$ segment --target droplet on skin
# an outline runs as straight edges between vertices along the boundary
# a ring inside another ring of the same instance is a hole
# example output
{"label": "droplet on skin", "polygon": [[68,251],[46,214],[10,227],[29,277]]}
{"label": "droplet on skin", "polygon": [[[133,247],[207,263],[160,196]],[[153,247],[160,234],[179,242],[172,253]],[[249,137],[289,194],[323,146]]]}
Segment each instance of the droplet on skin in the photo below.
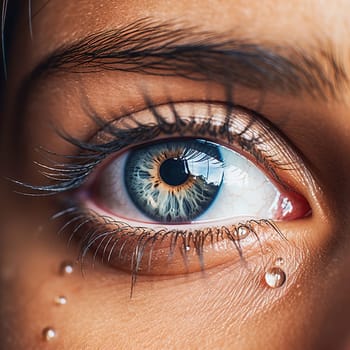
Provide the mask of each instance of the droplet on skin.
{"label": "droplet on skin", "polygon": [[248,236],[249,232],[250,232],[248,227],[244,226],[239,226],[235,231],[235,232],[237,239],[242,239]]}
{"label": "droplet on skin", "polygon": [[49,341],[53,340],[56,336],[57,335],[55,330],[51,327],[47,327],[43,329],[42,334],[43,338],[45,341]]}
{"label": "droplet on skin", "polygon": [[268,246],[264,248],[264,253],[271,253],[272,251],[272,250],[271,246]]}
{"label": "droplet on skin", "polygon": [[186,246],[185,249],[186,251],[190,251],[191,247],[190,249],[190,246]]}
{"label": "droplet on skin", "polygon": [[54,300],[55,304],[58,305],[66,305],[67,303],[67,298],[64,296],[57,296]]}
{"label": "droplet on skin", "polygon": [[60,274],[63,275],[68,275],[72,274],[74,270],[73,265],[73,263],[66,261],[65,261],[61,263],[60,268]]}
{"label": "droplet on skin", "polygon": [[281,257],[280,257],[276,259],[275,264],[275,265],[280,266],[282,266],[284,263],[284,259]]}
{"label": "droplet on skin", "polygon": [[265,276],[265,281],[267,285],[271,288],[278,288],[282,286],[285,282],[286,280],[286,275],[284,271],[281,268],[277,267],[273,267],[266,271],[264,278]]}

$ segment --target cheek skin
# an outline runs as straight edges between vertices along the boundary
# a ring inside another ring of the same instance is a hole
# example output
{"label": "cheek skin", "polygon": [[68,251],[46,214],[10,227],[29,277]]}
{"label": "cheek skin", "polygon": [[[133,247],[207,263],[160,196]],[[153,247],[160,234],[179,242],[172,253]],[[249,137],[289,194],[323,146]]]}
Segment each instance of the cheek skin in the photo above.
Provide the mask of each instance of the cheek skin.
{"label": "cheek skin", "polygon": [[[77,264],[72,275],[62,276],[56,271],[63,260],[76,260],[76,249],[69,251],[62,240],[58,241],[55,232],[57,228],[46,228],[39,234],[34,212],[21,221],[26,223],[25,228],[15,224],[7,229],[14,233],[11,239],[20,238],[23,244],[7,259],[9,266],[13,263],[17,271],[15,283],[6,288],[8,304],[12,305],[7,318],[15,336],[21,334],[14,349],[31,348],[34,343],[36,349],[47,348],[47,344],[41,339],[41,330],[49,325],[57,330],[57,337],[49,345],[54,349],[84,348],[88,349],[105,348],[189,348],[212,348],[231,349],[233,345],[243,349],[259,349],[264,345],[269,349],[273,343],[285,347],[285,338],[291,326],[297,334],[303,332],[298,323],[305,313],[312,305],[305,306],[306,299],[301,299],[300,295],[308,295],[310,283],[303,283],[304,278],[312,273],[305,270],[305,266],[313,266],[302,252],[309,251],[302,239],[297,242],[292,241],[272,240],[261,247],[261,253],[253,257],[247,252],[246,263],[228,264],[207,270],[204,274],[197,273],[171,278],[139,276],[132,299],[130,299],[130,275],[96,263],[93,270],[87,261],[84,278]],[[264,271],[273,264],[277,257],[284,257],[283,268],[287,276],[285,286],[272,290],[264,282]],[[61,306],[54,305],[53,300],[58,295],[67,296],[68,304]],[[36,208],[35,212],[44,212],[45,208]],[[308,236],[306,229],[299,237]],[[285,325],[283,329],[279,326],[282,319]],[[281,335],[276,341],[276,334]],[[27,235],[24,239],[23,232]]]}

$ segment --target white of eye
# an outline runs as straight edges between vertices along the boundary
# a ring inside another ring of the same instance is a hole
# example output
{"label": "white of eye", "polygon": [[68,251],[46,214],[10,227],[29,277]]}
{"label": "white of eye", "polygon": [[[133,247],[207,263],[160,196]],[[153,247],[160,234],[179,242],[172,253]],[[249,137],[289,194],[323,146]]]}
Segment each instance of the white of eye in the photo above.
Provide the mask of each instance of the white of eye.
{"label": "white of eye", "polygon": [[203,220],[226,219],[240,217],[244,217],[258,219],[273,219],[277,217],[278,205],[281,195],[276,187],[260,169],[249,160],[236,152],[223,146],[219,146],[224,162],[224,178],[219,192],[215,200],[206,212],[204,212],[197,220]]}
{"label": "white of eye", "polygon": [[[261,170],[249,160],[233,150],[218,144],[224,163],[224,172],[223,181],[216,197],[207,210],[193,221],[193,223],[213,221],[219,223],[229,219],[233,224],[236,220],[243,219],[275,219],[278,213],[281,194],[277,188]],[[124,170],[129,151],[125,152],[114,160],[103,169],[98,179],[98,207],[92,207],[99,212],[101,208],[114,218],[131,224],[137,222],[144,224],[150,223],[154,224],[151,219],[144,214],[135,206],[130,197],[125,186],[124,175]]]}

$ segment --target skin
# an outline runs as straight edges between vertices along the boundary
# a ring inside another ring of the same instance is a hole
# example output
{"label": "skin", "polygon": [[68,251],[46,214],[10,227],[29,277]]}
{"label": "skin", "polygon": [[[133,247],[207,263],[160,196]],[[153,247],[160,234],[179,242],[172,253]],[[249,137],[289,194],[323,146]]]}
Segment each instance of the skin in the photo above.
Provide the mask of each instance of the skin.
{"label": "skin", "polygon": [[[139,276],[134,295],[130,300],[130,274],[96,262],[94,269],[88,263],[83,277],[77,264],[71,276],[62,276],[57,272],[61,262],[68,259],[74,261],[77,255],[76,244],[67,249],[66,241],[56,235],[57,227],[47,219],[54,211],[54,198],[35,199],[15,194],[13,186],[6,182],[1,183],[2,236],[1,241],[1,280],[3,295],[1,310],[1,339],[6,349],[160,349],[164,348],[223,349],[350,349],[350,281],[347,275],[350,264],[350,211],[349,158],[350,144],[350,88],[344,85],[338,100],[267,93],[261,113],[281,131],[300,152],[312,179],[301,182],[292,174],[285,174],[309,203],[314,214],[307,219],[281,223],[280,227],[288,242],[268,232],[264,233],[263,250],[255,244],[246,251],[247,267],[235,254],[232,260],[206,270],[178,276]],[[303,50],[312,50],[319,38],[326,38],[333,47],[346,72],[350,73],[349,2],[293,1],[295,2],[265,1],[263,7],[259,1],[191,1],[64,1],[51,1],[33,21],[33,39],[30,38],[25,10],[19,16],[15,42],[9,54],[9,78],[6,84],[4,117],[12,119],[16,109],[16,96],[22,79],[51,51],[61,45],[102,29],[114,28],[147,17],[166,22],[178,19],[202,29],[220,33],[229,33],[236,38],[248,38],[277,45],[294,45]],[[100,114],[111,109],[120,114],[124,108],[135,111],[145,108],[140,87],[152,92],[152,100],[164,104],[169,96],[175,101],[206,100],[219,101],[224,99],[224,92],[209,83],[200,83],[177,78],[164,78],[117,72],[70,74],[41,81],[33,86],[24,110],[26,145],[20,171],[12,171],[9,161],[3,171],[4,175],[35,183],[42,181],[31,161],[41,159],[33,149],[39,145],[67,155],[72,147],[56,136],[47,121],[63,127],[73,136],[83,138],[93,132],[94,124],[81,111],[79,96],[81,86]],[[283,257],[287,280],[282,288],[271,289],[264,282],[264,274],[277,257]],[[253,110],[262,92],[238,88],[235,101]],[[48,344],[42,340],[41,329],[52,325],[57,331],[57,337]],[[57,306],[52,301],[58,295],[67,295],[68,305]],[[33,1],[33,14],[40,6],[40,1]]]}

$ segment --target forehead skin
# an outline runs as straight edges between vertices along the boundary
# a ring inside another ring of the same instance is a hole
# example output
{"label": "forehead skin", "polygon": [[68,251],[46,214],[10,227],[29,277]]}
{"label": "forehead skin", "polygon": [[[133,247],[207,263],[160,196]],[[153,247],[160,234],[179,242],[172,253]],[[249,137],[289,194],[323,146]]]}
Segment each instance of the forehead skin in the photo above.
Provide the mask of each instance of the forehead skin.
{"label": "forehead skin", "polygon": [[[172,21],[219,33],[231,33],[234,38],[245,38],[264,43],[280,45],[289,45],[312,51],[320,43],[331,43],[339,60],[343,62],[345,71],[350,72],[350,28],[348,16],[350,12],[350,2],[346,0],[331,1],[226,1],[180,1],[96,1],[90,0],[82,1],[50,0],[32,20],[33,38],[30,37],[26,6],[20,16],[16,42],[11,49],[9,63],[9,101],[14,102],[14,97],[23,78],[46,56],[64,43],[69,43],[95,32],[125,25],[139,19],[148,17],[163,22]],[[219,324],[222,319],[231,319],[232,315],[225,315],[225,310],[221,310],[221,314],[217,325],[211,325],[211,334],[206,334],[206,321],[197,315],[192,316],[204,327],[197,331],[203,342],[195,340],[197,345],[205,343],[205,337],[212,337],[207,343],[213,348],[216,341],[219,348],[225,348],[226,340],[233,335],[237,338],[228,342],[239,344],[242,338],[247,349],[260,348],[260,343],[264,343],[265,348],[276,348],[273,343],[283,344],[284,337],[291,334],[296,348],[304,348],[308,341],[302,339],[305,334],[305,326],[313,325],[313,320],[306,321],[303,313],[307,314],[311,299],[321,299],[326,295],[331,306],[334,297],[329,284],[321,290],[313,289],[314,295],[309,297],[303,293],[303,300],[299,299],[301,295],[297,294],[292,302],[295,307],[302,305],[293,319],[287,319],[291,314],[279,313],[278,308],[273,320],[271,313],[260,317],[259,321],[242,329],[236,324]],[[164,300],[156,301],[145,305],[142,296],[129,304],[123,299],[117,298],[109,288],[108,297],[113,301],[108,305],[116,309],[103,314],[104,310],[97,302],[102,296],[92,296],[94,300],[90,303],[88,298],[79,305],[83,308],[90,309],[90,319],[82,312],[79,323],[69,324],[73,334],[83,334],[88,340],[92,323],[94,328],[96,344],[100,344],[106,329],[112,331],[111,325],[106,327],[104,317],[114,323],[116,316],[120,322],[128,323],[132,315],[137,315],[137,308],[143,308],[145,315],[152,315],[150,323],[155,329],[159,327],[159,334],[154,334],[154,339],[167,337],[167,327],[161,327],[154,321],[153,312]],[[349,113],[340,113],[332,118],[333,128],[344,134],[350,132]],[[215,322],[215,312],[223,306],[216,300],[208,300],[204,291],[200,298]],[[176,304],[173,309],[169,308],[169,314],[166,320],[169,328],[176,317],[181,319],[186,311],[176,310]],[[343,288],[337,288],[339,304],[349,303],[346,294],[350,289],[350,285]],[[35,14],[47,1],[32,1],[32,13]],[[91,283],[99,286],[102,295],[104,286],[108,286],[108,281],[95,280]],[[48,290],[57,293],[58,281],[52,284],[46,282]],[[343,102],[345,106],[350,100],[350,94],[344,90]],[[349,141],[345,138],[338,142],[350,149]],[[124,308],[125,316],[121,317],[118,313],[121,303]],[[156,340],[148,339],[148,344],[156,348]],[[59,323],[64,324],[64,312],[59,315]],[[183,288],[181,297],[186,298],[189,291]],[[149,332],[148,326],[143,324],[143,335]],[[64,344],[73,345],[75,340],[66,339]],[[337,321],[336,314],[330,313],[332,321]],[[214,329],[226,337],[216,337]],[[162,310],[158,308],[159,317],[165,316]],[[344,167],[350,168],[349,161],[344,161]],[[346,271],[339,271],[337,276],[346,275]],[[314,324],[323,324],[321,319],[317,319]],[[313,337],[318,337],[319,333],[313,330]],[[44,320],[46,314],[37,312]],[[32,314],[23,318],[31,320]],[[138,339],[140,345],[146,339]],[[28,310],[36,311],[35,305]],[[121,328],[127,333],[128,326]],[[226,304],[225,308],[230,309],[231,305]],[[73,307],[71,315],[75,316]],[[138,336],[135,330],[135,341]]]}

